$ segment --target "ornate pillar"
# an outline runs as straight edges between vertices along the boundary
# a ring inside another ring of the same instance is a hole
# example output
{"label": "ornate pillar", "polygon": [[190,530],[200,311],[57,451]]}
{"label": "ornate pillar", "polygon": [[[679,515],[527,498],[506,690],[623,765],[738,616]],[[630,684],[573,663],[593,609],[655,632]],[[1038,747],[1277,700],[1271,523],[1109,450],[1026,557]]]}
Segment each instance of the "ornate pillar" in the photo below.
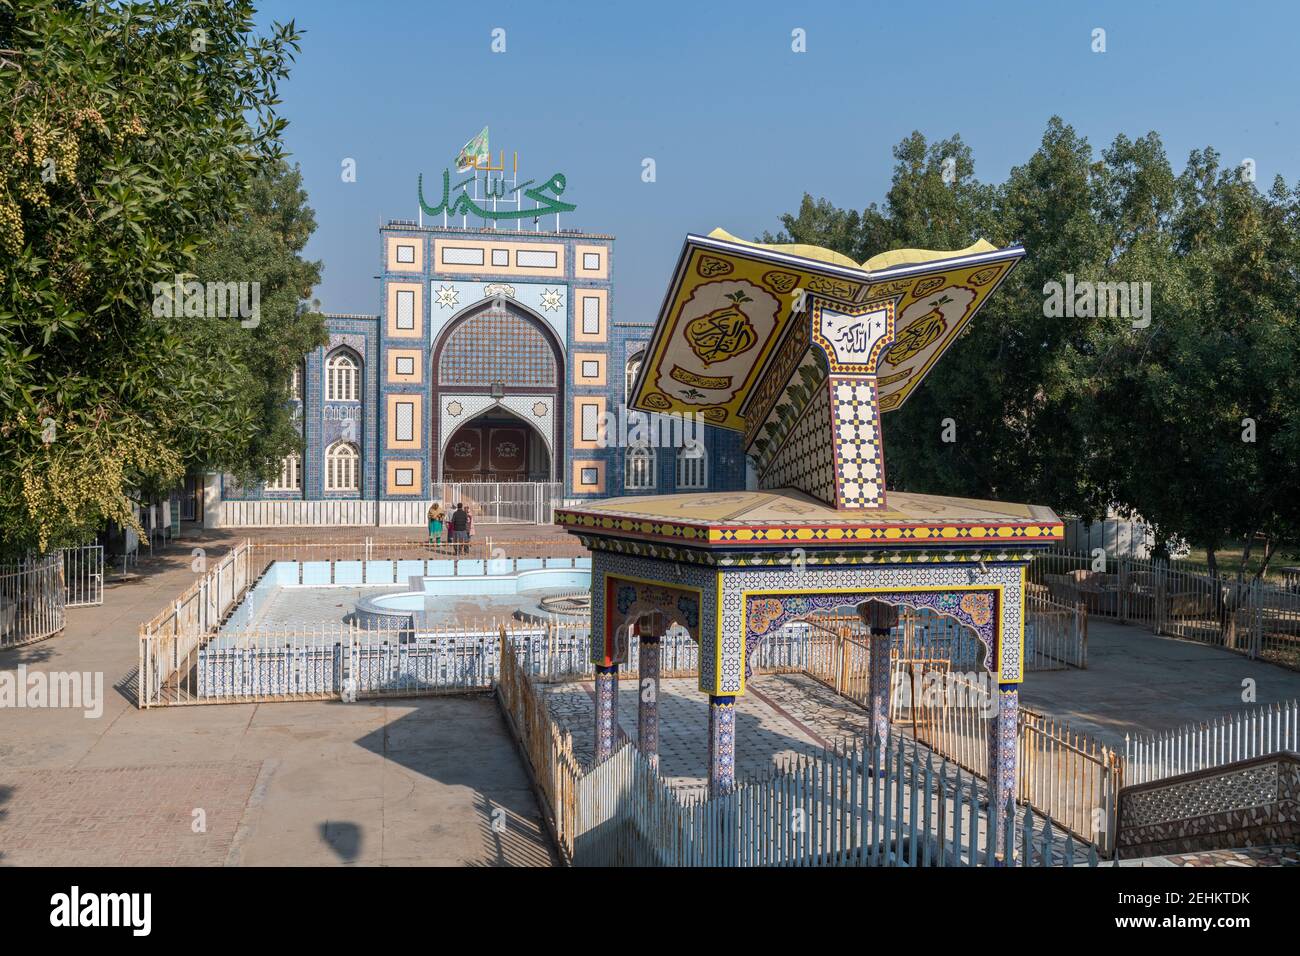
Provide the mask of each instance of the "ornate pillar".
{"label": "ornate pillar", "polygon": [[735,696],[709,696],[709,796],[717,796],[730,792],[735,785]]}
{"label": "ornate pillar", "polygon": [[640,627],[638,707],[638,749],[655,767],[658,763],[659,725],[658,706],[662,624],[657,614],[643,621]]}
{"label": "ornate pillar", "polygon": [[870,630],[869,673],[869,708],[872,733],[880,743],[882,754],[887,743],[890,727],[891,681],[890,635],[892,628],[898,624],[898,607],[876,600],[869,600],[859,607],[860,616]]}
{"label": "ornate pillar", "polygon": [[1018,684],[998,684],[997,709],[989,729],[988,782],[990,799],[993,803],[995,831],[990,837],[994,842],[995,853],[1005,860],[1008,852],[1004,844],[1007,805],[1016,792],[1016,772],[1018,729]]}
{"label": "ornate pillar", "polygon": [[618,665],[595,665],[595,763],[599,764],[613,754],[617,717],[616,707],[618,678]]}

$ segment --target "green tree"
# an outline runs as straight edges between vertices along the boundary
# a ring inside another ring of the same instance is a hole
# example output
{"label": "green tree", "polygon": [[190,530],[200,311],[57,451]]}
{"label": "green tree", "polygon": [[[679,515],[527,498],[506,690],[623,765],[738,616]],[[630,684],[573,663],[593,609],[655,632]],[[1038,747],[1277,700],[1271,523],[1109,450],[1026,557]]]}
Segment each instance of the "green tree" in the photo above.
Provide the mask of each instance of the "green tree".
{"label": "green tree", "polygon": [[[315,218],[302,188],[300,172],[282,162],[253,180],[247,194],[247,211],[221,231],[201,255],[193,270],[198,280],[217,282],[243,281],[259,283],[260,319],[256,325],[221,319],[195,321],[185,327],[186,352],[202,356],[228,373],[213,383],[220,391],[207,397],[229,425],[215,441],[193,441],[180,449],[190,466],[230,472],[244,485],[278,476],[282,457],[293,451],[301,451],[300,431],[287,402],[290,379],[306,353],[329,341],[322,317],[304,304],[320,279],[321,263],[304,260],[300,255],[315,227]],[[195,413],[200,418],[211,413],[205,410]]]}
{"label": "green tree", "polygon": [[[1100,155],[1059,117],[1050,119],[1039,148],[1000,185],[976,183],[971,155],[957,137],[929,145],[915,132],[895,148],[895,173],[884,204],[857,213],[805,196],[797,215],[782,216],[783,231],[763,241],[797,241],[829,246],[858,260],[894,248],[956,249],[979,239],[1026,245],[1026,257],[903,408],[884,416],[889,486],[919,491],[1036,502],[1094,519],[1111,507],[1142,516],[1154,529],[1161,547],[1182,538],[1216,553],[1232,540],[1247,541],[1239,578],[1255,546],[1264,552],[1260,574],[1281,543],[1300,539],[1300,339],[1293,305],[1300,299],[1300,192],[1279,181],[1264,195],[1235,170],[1221,170],[1213,150],[1194,151],[1182,175],[1175,175],[1155,132],[1133,140],[1121,135]],[[1141,317],[1085,307],[1061,315],[1044,306],[1050,283],[1064,283],[1150,283],[1149,324]],[[957,425],[957,442],[942,441],[945,418]]]}
{"label": "green tree", "polygon": [[78,539],[109,520],[130,523],[130,495],[173,487],[189,460],[238,460],[227,433],[245,436],[251,427],[245,403],[227,402],[223,382],[231,372],[192,347],[202,341],[185,318],[159,319],[152,314],[152,285],[195,270],[203,249],[243,216],[250,183],[280,161],[284,120],[276,115],[277,89],[299,45],[295,26],[274,24],[266,37],[253,36],[253,5],[245,0],[70,3],[63,0],[0,0],[0,97],[6,128],[0,147],[0,545],[8,551],[40,549]]}

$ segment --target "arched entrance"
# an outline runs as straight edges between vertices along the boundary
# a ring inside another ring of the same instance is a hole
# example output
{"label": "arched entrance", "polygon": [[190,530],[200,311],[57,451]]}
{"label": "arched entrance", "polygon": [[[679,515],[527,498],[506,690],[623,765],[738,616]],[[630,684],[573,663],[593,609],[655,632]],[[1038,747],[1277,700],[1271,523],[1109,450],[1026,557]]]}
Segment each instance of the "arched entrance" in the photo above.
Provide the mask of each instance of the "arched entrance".
{"label": "arched entrance", "polygon": [[564,408],[564,364],[562,344],[544,319],[514,300],[503,295],[468,306],[448,322],[433,345],[431,378],[434,400],[432,447],[435,457],[431,471],[437,481],[449,482],[549,482],[559,480],[563,464]]}
{"label": "arched entrance", "polygon": [[553,473],[550,449],[545,436],[531,424],[501,405],[495,405],[456,429],[447,439],[447,444],[441,449],[442,477],[443,482],[547,482]]}

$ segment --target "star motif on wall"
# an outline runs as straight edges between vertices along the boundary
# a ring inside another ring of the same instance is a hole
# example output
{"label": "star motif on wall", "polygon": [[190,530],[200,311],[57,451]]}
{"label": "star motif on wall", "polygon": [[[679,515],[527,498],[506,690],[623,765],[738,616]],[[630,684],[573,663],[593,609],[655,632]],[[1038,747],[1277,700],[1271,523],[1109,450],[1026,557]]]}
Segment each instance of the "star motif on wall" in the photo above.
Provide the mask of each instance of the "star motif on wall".
{"label": "star motif on wall", "polygon": [[542,309],[546,311],[558,311],[562,306],[562,290],[556,289],[544,289],[541,291],[540,302]]}
{"label": "star motif on wall", "polygon": [[458,303],[458,291],[453,287],[449,285],[440,286],[436,293],[436,299],[440,307],[445,308],[455,307]]}

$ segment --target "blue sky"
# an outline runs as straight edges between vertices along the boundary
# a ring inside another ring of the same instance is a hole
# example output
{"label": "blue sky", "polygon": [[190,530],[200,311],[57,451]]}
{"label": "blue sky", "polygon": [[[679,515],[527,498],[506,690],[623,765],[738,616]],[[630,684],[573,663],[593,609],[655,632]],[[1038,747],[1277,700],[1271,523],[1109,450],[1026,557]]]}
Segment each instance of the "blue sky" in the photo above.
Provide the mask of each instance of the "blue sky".
{"label": "blue sky", "polygon": [[[1300,56],[1300,3],[1103,2],[887,3],[665,2],[443,3],[406,0],[265,0],[261,21],[294,19],[305,32],[301,54],[282,93],[290,157],[301,165],[319,227],[306,252],[326,265],[317,296],[328,311],[378,312],[378,225],[390,218],[416,218],[416,174],[438,181],[459,148],[485,124],[491,127],[492,153],[519,151],[521,178],[568,177],[564,199],[578,205],[561,226],[615,234],[615,315],[629,322],[652,319],[684,235],[720,226],[746,239],[779,227],[779,214],[796,209],[804,191],[856,209],[884,198],[892,171],[891,147],[916,128],[930,140],[958,133],[972,147],[979,179],[999,180],[1036,149],[1049,116],[1059,114],[1100,149],[1119,134],[1159,133],[1177,170],[1192,148],[1212,144],[1228,163],[1254,158],[1262,187],[1280,173],[1292,184],[1300,177],[1296,66]],[[340,175],[343,159],[356,159],[358,181],[345,184]],[[807,53],[791,52],[791,30],[806,30]],[[505,29],[506,53],[490,51],[492,29]],[[644,157],[655,158],[657,182],[641,182]],[[1106,53],[1092,53],[1092,30],[1106,30]]]}

